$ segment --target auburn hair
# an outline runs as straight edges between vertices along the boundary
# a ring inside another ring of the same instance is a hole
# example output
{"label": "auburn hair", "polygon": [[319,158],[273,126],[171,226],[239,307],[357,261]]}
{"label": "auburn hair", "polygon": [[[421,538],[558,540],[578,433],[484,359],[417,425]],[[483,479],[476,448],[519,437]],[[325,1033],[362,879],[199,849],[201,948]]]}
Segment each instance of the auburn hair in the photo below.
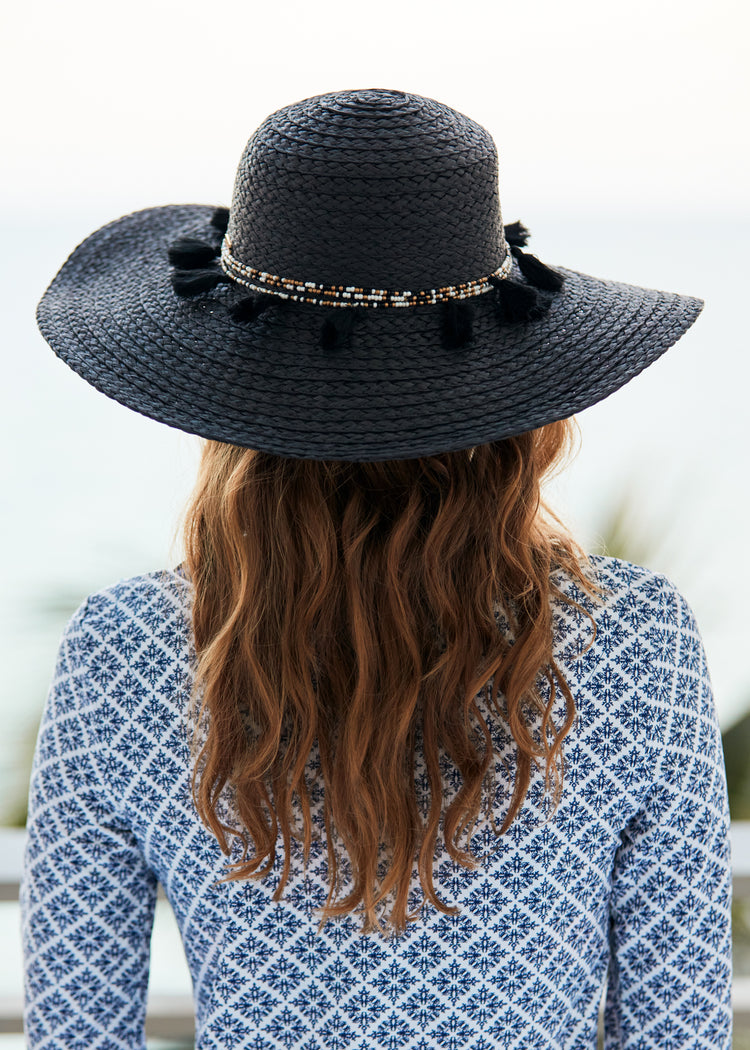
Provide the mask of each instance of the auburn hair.
{"label": "auburn hair", "polygon": [[[365,462],[295,459],[213,441],[205,442],[198,478],[184,519],[185,567],[193,586],[192,624],[196,651],[193,700],[207,718],[208,731],[198,755],[192,735],[192,794],[201,819],[229,854],[225,830],[241,838],[245,851],[226,880],[264,878],[274,867],[279,822],[284,842],[284,869],[273,899],[280,900],[289,875],[294,793],[303,815],[305,867],[313,837],[305,765],[317,737],[322,775],[330,886],[320,923],[364,905],[363,932],[400,933],[420,914],[405,915],[415,853],[423,892],[438,910],[456,915],[434,892],[432,862],[443,802],[439,753],[442,748],[461,773],[462,785],[443,817],[447,853],[466,868],[477,866],[474,856],[454,842],[469,824],[468,844],[478,817],[484,780],[494,754],[490,733],[475,700],[491,681],[487,702],[506,722],[517,746],[516,779],[509,809],[497,836],[507,831],[527,795],[532,761],[545,763],[545,792],[554,776],[554,812],[560,801],[564,777],[561,747],[576,715],[575,701],[553,654],[552,595],[581,608],[553,582],[552,573],[562,567],[590,595],[598,594],[586,556],[542,498],[541,483],[572,449],[576,422],[572,418],[478,447],[411,459]],[[420,723],[430,788],[430,811],[425,827],[418,809],[414,775],[415,730]],[[332,841],[335,827],[350,858],[353,890],[337,904],[338,868]],[[226,783],[234,789],[240,829],[221,822],[215,804]],[[558,730],[549,718],[558,689],[564,694],[567,718]],[[393,891],[396,900],[386,925],[379,923],[375,909]],[[543,718],[538,744],[523,713],[527,705]],[[390,864],[378,886],[380,842],[390,850]],[[547,704],[539,691],[540,674],[550,683]],[[255,844],[255,856],[247,860],[248,834]],[[498,608],[507,620],[505,633],[498,625]],[[480,752],[473,718],[486,745]]]}

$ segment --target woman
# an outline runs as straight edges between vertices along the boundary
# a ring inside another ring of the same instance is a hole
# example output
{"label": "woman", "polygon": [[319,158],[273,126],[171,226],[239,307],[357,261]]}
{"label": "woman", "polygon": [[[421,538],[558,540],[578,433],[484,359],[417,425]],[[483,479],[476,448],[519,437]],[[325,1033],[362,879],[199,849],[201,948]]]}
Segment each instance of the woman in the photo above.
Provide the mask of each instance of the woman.
{"label": "woman", "polygon": [[66,629],[39,733],[31,781],[22,907],[26,978],[25,1027],[31,1047],[142,1047],[154,895],[161,880],[178,919],[194,983],[197,1047],[445,1047],[579,1048],[596,1046],[597,1012],[606,981],[605,1047],[729,1048],[731,1041],[731,875],[727,792],[719,729],[699,628],[685,599],[664,576],[613,558],[586,556],[540,499],[541,480],[561,463],[573,436],[571,416],[623,385],[675,343],[701,313],[702,300],[550,268],[525,251],[527,229],[500,221],[495,144],[486,129],[434,99],[374,88],[308,98],[271,114],[251,137],[238,167],[230,209],[178,204],[130,214],[93,233],[68,259],[39,304],[38,324],[55,352],[94,386],[132,409],[205,438],[201,471],[185,520],[186,558],[177,569],[127,579],[88,598]]}

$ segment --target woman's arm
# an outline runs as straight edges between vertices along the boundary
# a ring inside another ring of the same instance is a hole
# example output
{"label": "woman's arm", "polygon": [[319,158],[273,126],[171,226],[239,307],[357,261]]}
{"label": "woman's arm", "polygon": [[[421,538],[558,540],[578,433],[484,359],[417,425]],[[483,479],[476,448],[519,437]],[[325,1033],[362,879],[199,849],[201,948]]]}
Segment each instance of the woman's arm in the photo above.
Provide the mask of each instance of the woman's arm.
{"label": "woman's arm", "polygon": [[610,909],[610,958],[605,1015],[605,1050],[645,1050],[651,1048],[730,1050],[732,1039],[731,985],[732,981],[730,817],[721,736],[703,644],[692,610],[673,585],[661,577],[659,628],[650,643],[660,654],[646,687],[661,692],[667,704],[661,746],[652,784],[641,807],[624,830],[615,858]]}
{"label": "woman's arm", "polygon": [[102,690],[100,669],[93,670],[101,641],[86,623],[86,602],[67,626],[61,644],[54,679],[46,702],[37,739],[30,782],[25,860],[20,894],[25,983],[24,1026],[29,1050],[93,1047],[145,1049],[144,1024],[157,879],[146,863],[132,832],[118,810],[117,800],[105,789],[85,724]]}

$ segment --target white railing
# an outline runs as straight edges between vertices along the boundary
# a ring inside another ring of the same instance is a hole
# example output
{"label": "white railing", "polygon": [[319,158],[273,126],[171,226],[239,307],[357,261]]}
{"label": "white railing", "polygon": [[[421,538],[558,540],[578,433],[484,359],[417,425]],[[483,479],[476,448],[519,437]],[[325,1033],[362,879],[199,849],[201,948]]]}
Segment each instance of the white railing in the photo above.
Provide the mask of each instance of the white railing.
{"label": "white railing", "polygon": [[[146,1034],[148,1038],[190,1039],[194,1033],[193,1001],[190,978],[175,919],[161,884],[159,884],[151,948],[151,975],[147,1005]],[[23,858],[26,836],[25,829],[0,827],[0,901],[8,902],[17,901],[23,866]],[[750,821],[732,822],[731,839],[733,870],[733,895],[735,900],[750,898]],[[750,1027],[750,976],[734,975],[732,995],[735,1030],[745,1030]],[[5,994],[0,988],[0,1033],[22,1033],[23,1002],[21,993]],[[19,975],[22,967],[20,944],[17,940]],[[15,924],[20,937],[20,920],[16,909]],[[602,1030],[603,995],[600,1007],[600,1034]],[[165,979],[159,980],[159,974],[166,975]]]}

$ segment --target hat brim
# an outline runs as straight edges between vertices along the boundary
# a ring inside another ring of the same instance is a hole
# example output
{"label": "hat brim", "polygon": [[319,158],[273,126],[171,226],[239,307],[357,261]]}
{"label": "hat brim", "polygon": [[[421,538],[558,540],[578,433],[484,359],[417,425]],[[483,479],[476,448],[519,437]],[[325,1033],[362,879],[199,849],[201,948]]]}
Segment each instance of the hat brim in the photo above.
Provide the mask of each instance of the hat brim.
{"label": "hat brim", "polygon": [[[225,284],[194,298],[179,297],[172,288],[167,248],[177,237],[209,231],[214,205],[168,205],[128,214],[90,234],[67,259],[38,304],[37,319],[42,335],[60,358],[99,391],[139,413],[192,434],[292,457],[351,460],[410,458],[464,448],[526,431],[577,413],[610,395],[657,359],[689,329],[705,305],[699,298],[598,278],[555,265],[566,280],[541,320],[501,325],[490,292],[473,298],[473,336],[467,347],[449,352],[441,343],[441,307],[362,308],[346,349],[323,351],[318,343],[324,314],[319,306],[283,300],[248,323],[232,320],[227,306],[250,293],[240,285]],[[515,260],[513,276],[522,281]]]}

